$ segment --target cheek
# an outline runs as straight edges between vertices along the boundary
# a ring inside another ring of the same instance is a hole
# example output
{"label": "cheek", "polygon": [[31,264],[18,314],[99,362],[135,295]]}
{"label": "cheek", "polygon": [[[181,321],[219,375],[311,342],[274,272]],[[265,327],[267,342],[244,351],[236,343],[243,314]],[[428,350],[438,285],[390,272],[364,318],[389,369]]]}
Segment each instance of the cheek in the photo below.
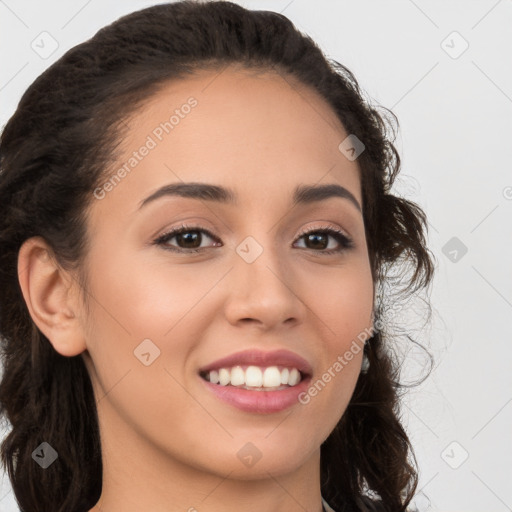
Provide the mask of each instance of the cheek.
{"label": "cheek", "polygon": [[316,337],[323,345],[317,348],[317,358],[321,362],[305,396],[303,398],[302,403],[318,409],[318,417],[325,421],[327,416],[330,425],[326,432],[335,425],[343,413],[351,397],[359,376],[363,354],[363,342],[372,336],[373,283],[369,266],[363,260],[361,265],[342,268],[337,273],[331,269],[323,274],[318,272],[314,277],[316,285],[308,294],[308,305],[314,312],[313,323],[321,333]]}
{"label": "cheek", "polygon": [[129,393],[131,402],[141,404],[145,402],[143,389],[151,389],[152,403],[158,396],[162,404],[179,403],[183,392],[178,382],[184,383],[192,361],[190,356],[205,337],[205,333],[219,304],[212,305],[211,298],[216,284],[225,272],[225,268],[214,268],[205,264],[196,266],[164,263],[145,262],[110,253],[110,257],[102,260],[98,258],[90,273],[91,308],[88,320],[88,349],[94,362],[96,378],[101,388],[100,393],[105,394],[130,372],[120,388],[126,389],[136,383],[136,389]]}
{"label": "cheek", "polygon": [[341,350],[362,332],[371,328],[371,320],[373,305],[373,282],[369,266],[363,259],[360,264],[338,269],[327,269],[321,272],[317,272],[312,278],[314,285],[309,287],[309,291],[304,291],[304,297],[307,297],[308,304],[317,316],[329,342],[330,350]]}
{"label": "cheek", "polygon": [[212,272],[200,278],[192,270],[185,271],[177,264],[171,271],[169,266],[144,265],[111,255],[109,260],[98,261],[90,275],[91,308],[88,320],[88,347],[93,361],[96,391],[100,399],[98,404],[110,424],[106,428],[112,429],[119,416],[123,422],[155,439],[165,439],[172,430],[180,440],[186,438],[186,432],[180,412],[194,409],[194,402],[182,385],[186,380],[188,356],[201,341],[205,324],[197,321],[208,301],[201,300],[218,280],[218,273]]}
{"label": "cheek", "polygon": [[199,272],[190,265],[170,264],[166,262],[145,264],[145,261],[131,261],[127,258],[110,258],[110,261],[104,261],[95,266],[91,279],[91,287],[96,299],[95,310],[102,317],[94,322],[116,330],[122,329],[134,342],[138,339],[150,338],[161,339],[171,335],[173,329],[186,317],[194,313],[194,309],[205,295],[218,280],[219,273],[210,268],[210,272]]}

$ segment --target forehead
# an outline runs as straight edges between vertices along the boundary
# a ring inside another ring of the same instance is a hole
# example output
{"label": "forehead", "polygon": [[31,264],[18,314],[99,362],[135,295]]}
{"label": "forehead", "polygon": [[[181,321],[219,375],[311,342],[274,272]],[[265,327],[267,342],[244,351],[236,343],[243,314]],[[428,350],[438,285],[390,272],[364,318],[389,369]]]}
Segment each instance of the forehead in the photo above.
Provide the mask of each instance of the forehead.
{"label": "forehead", "polygon": [[139,203],[142,195],[146,195],[165,184],[186,181],[213,183],[223,183],[236,190],[246,203],[259,198],[258,202],[281,198],[285,190],[292,190],[300,183],[336,182],[349,189],[360,200],[359,170],[356,162],[349,161],[337,148],[347,135],[341,123],[327,102],[314,91],[288,76],[272,71],[251,70],[229,67],[222,70],[203,70],[184,78],[164,84],[127,121],[129,129],[122,142],[120,156],[110,171],[114,174],[123,167],[122,178],[108,196],[109,202],[120,198],[122,192],[124,202]]}

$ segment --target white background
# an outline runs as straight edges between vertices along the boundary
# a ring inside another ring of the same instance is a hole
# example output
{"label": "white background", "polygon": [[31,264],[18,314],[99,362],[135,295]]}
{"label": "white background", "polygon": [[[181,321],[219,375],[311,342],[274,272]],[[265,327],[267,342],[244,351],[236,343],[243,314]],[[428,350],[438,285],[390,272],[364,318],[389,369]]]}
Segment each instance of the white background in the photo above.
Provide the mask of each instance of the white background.
{"label": "white background", "polygon": [[[351,68],[369,97],[394,111],[400,120],[400,136],[396,143],[404,161],[397,191],[425,207],[430,223],[429,244],[437,259],[437,273],[432,291],[433,321],[423,340],[437,361],[429,380],[409,393],[403,407],[403,418],[415,448],[420,470],[420,494],[417,502],[421,511],[463,512],[504,512],[512,509],[512,331],[509,320],[512,316],[512,0],[433,1],[417,0],[309,1],[305,0],[253,1],[237,2],[249,8],[282,12],[320,45],[327,55]],[[127,13],[156,3],[152,1],[76,0],[66,1],[0,0],[0,97],[0,123],[3,127],[24,91],[37,76],[68,49],[92,36],[99,28]],[[59,43],[55,52],[43,60],[30,46],[45,30]],[[6,476],[0,490],[0,512],[18,512]],[[457,246],[442,248],[455,236]],[[468,249],[462,256],[461,243]]]}

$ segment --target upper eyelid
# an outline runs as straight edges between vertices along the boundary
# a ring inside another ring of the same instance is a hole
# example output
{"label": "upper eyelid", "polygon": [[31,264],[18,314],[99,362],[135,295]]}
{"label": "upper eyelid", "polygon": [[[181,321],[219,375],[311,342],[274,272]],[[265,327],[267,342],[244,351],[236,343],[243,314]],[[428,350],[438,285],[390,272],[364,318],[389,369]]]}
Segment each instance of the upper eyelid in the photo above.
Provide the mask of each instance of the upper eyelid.
{"label": "upper eyelid", "polygon": [[[214,241],[220,241],[220,238],[214,234],[207,228],[197,225],[180,225],[172,228],[157,237],[154,241],[155,244],[166,238],[171,239],[181,233],[179,232],[196,231],[203,232]],[[332,225],[325,225],[302,229],[294,239],[294,241],[301,238],[306,235],[313,232],[319,232],[332,230],[346,238],[348,242],[353,243],[353,237],[349,234],[343,228],[335,227]],[[330,234],[328,235],[332,236],[334,235]],[[182,249],[185,251],[188,249]]]}
{"label": "upper eyelid", "polygon": [[[214,241],[219,241],[220,243],[220,238],[213,234],[209,229],[196,225],[187,226],[185,225],[180,225],[170,229],[166,231],[154,238],[152,244],[157,244],[162,243],[165,239],[169,240],[175,237],[182,232],[193,231],[198,231],[203,232]],[[184,251],[187,251],[187,249],[179,248]]]}
{"label": "upper eyelid", "polygon": [[200,225],[182,226],[180,225],[163,232],[162,234],[157,236],[156,239],[157,240],[170,236],[174,237],[181,232],[193,231],[197,231],[204,232],[211,238],[219,240],[219,237],[213,234],[212,231],[204,227],[198,226]]}
{"label": "upper eyelid", "polygon": [[331,230],[338,232],[343,235],[350,239],[352,239],[352,237],[346,230],[342,228],[336,227],[330,224],[325,225],[311,228],[306,228],[298,232],[297,238],[304,236],[306,234],[313,232],[319,231],[319,232]]}

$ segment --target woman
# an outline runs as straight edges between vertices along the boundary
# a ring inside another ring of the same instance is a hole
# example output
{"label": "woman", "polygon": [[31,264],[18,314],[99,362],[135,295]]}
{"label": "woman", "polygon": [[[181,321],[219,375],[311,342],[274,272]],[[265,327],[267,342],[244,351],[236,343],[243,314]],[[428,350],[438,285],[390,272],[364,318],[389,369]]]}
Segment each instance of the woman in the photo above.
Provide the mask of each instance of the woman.
{"label": "woman", "polygon": [[248,10],[229,2],[178,2],[148,8],[124,17],[66,53],[30,86],[3,132],[0,147],[0,330],[3,340],[3,375],[0,387],[1,411],[13,426],[2,446],[2,457],[21,511],[223,511],[368,510],[405,511],[415,492],[417,477],[411,445],[398,417],[398,365],[389,354],[394,340],[384,338],[382,317],[388,273],[400,270],[407,294],[429,284],[434,266],[425,243],[425,217],[420,207],[389,192],[400,166],[384,117],[364,101],[355,78],[344,66],[328,59],[281,14]]}

